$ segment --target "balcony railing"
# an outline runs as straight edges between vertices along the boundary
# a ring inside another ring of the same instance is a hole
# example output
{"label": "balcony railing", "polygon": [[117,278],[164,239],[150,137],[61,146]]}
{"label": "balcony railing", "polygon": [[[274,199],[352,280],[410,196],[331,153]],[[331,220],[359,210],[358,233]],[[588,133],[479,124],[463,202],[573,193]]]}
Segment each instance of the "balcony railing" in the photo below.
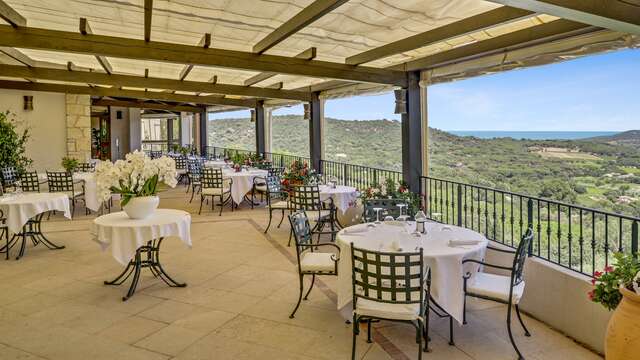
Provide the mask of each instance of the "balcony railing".
{"label": "balcony railing", "polygon": [[[467,228],[482,233],[489,239],[511,247],[516,247],[527,228],[531,227],[534,232],[534,240],[529,250],[531,255],[588,276],[610,264],[612,253],[620,251],[637,254],[638,250],[640,218],[623,215],[518,193],[430,177],[421,177],[420,192],[424,209],[429,217],[438,221]],[[402,172],[325,160],[321,160],[320,172],[325,180],[331,178],[336,179],[338,183],[362,189],[378,184],[390,178],[396,181],[402,180]],[[271,153],[265,153],[265,157],[273,162],[275,166],[287,166],[294,160],[309,161],[308,157]],[[212,148],[213,154],[229,154],[234,151],[254,153],[250,151],[220,148]]]}
{"label": "balcony railing", "polygon": [[429,177],[421,177],[421,191],[426,212],[430,217],[445,223],[457,225],[483,233],[487,238],[514,248],[528,227],[532,228],[535,236],[530,250],[530,254],[566,268],[588,275],[609,265],[612,253],[621,251],[636,254],[638,250],[638,225],[640,219],[632,217],[517,193]]}

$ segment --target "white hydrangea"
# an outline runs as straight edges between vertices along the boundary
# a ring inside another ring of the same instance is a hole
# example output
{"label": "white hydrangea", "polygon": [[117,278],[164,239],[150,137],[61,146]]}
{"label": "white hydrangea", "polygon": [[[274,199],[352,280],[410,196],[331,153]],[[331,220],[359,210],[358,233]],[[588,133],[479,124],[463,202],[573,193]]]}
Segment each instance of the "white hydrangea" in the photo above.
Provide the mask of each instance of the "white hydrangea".
{"label": "white hydrangea", "polygon": [[154,175],[158,175],[158,181],[163,182],[171,187],[177,186],[177,173],[174,160],[165,156],[153,160],[148,157],[142,152],[137,150],[132,153],[126,154],[125,160],[118,160],[113,163],[109,161],[103,161],[98,164],[95,170],[98,196],[105,200],[109,199],[112,193],[110,189],[113,187],[119,188],[121,183],[128,187],[132,187],[137,184],[141,185]]}

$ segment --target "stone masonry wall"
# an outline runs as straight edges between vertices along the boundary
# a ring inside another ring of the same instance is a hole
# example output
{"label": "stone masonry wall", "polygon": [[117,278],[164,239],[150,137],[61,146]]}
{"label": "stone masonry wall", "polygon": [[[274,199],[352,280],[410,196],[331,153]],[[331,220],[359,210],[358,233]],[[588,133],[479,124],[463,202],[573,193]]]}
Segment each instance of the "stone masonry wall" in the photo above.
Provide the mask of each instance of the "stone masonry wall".
{"label": "stone masonry wall", "polygon": [[91,101],[89,95],[66,94],[66,123],[67,145],[67,156],[75,158],[81,161],[88,161],[91,157]]}

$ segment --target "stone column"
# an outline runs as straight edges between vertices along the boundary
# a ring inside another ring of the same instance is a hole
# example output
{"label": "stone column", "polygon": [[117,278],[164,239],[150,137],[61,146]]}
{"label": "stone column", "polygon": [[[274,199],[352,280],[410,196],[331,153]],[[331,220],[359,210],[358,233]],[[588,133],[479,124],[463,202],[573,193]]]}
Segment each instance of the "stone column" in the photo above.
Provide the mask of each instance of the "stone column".
{"label": "stone column", "polygon": [[91,157],[91,100],[89,95],[65,94],[66,110],[67,156],[75,158],[81,161],[88,161]]}

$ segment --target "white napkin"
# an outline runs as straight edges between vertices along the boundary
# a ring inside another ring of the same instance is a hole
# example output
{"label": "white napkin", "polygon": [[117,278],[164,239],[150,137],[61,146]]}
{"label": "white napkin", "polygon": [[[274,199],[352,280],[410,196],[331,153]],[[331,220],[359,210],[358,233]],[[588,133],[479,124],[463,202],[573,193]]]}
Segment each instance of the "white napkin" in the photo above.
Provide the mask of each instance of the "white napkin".
{"label": "white napkin", "polygon": [[477,240],[450,240],[449,242],[449,246],[453,246],[472,245],[476,245],[481,242]]}

